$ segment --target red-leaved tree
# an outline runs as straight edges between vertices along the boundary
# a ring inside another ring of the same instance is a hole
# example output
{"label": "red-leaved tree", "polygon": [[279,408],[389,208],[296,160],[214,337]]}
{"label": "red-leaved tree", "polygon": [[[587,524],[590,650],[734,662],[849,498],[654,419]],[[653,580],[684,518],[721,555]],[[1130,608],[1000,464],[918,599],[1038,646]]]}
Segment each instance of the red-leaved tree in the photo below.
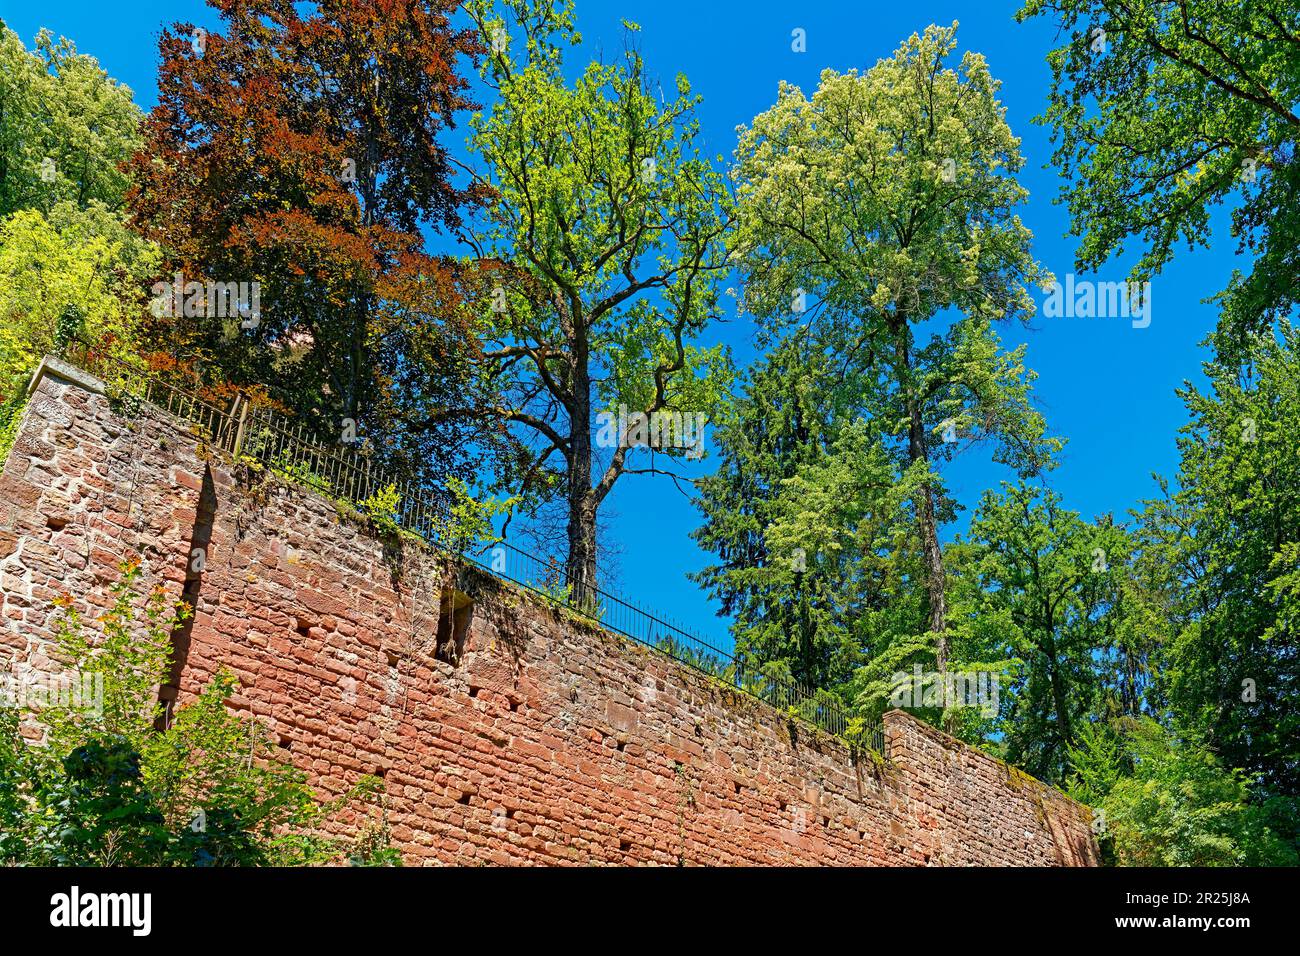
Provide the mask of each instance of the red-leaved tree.
{"label": "red-leaved tree", "polygon": [[285,0],[210,0],[224,21],[221,33],[177,23],[160,36],[159,102],[144,124],[145,146],[130,163],[134,184],[128,199],[135,226],[167,248],[168,276],[155,290],[156,347],[215,367],[229,382],[261,384],[321,433],[337,436],[353,427],[377,456],[428,479],[472,470],[466,450],[476,437],[448,410],[473,401],[468,360],[476,350],[472,334],[455,316],[456,276],[450,260],[430,254],[425,233],[447,234],[459,227],[461,210],[482,200],[473,188],[457,188],[443,135],[470,104],[462,73],[481,52],[475,36],[452,25],[453,0],[333,0],[305,6]]}

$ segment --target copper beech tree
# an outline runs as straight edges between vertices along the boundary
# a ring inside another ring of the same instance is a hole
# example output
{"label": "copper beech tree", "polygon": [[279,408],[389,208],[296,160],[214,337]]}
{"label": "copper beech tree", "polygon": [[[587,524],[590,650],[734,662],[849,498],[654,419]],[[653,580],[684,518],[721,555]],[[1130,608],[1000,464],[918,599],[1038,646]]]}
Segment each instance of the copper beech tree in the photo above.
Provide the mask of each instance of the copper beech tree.
{"label": "copper beech tree", "polygon": [[336,0],[307,7],[284,0],[211,0],[225,26],[220,33],[176,23],[160,36],[159,102],[144,124],[144,145],[129,164],[134,183],[128,199],[136,226],[167,249],[167,281],[155,301],[154,341],[159,350],[214,364],[227,381],[267,383],[272,395],[332,438],[352,428],[379,456],[421,478],[470,473],[471,427],[458,415],[428,415],[467,402],[472,392],[465,370],[475,344],[454,306],[456,279],[450,260],[430,253],[421,230],[446,235],[459,227],[462,209],[482,199],[479,187],[457,188],[443,135],[470,104],[459,68],[472,65],[480,46],[474,35],[451,24],[451,0]]}

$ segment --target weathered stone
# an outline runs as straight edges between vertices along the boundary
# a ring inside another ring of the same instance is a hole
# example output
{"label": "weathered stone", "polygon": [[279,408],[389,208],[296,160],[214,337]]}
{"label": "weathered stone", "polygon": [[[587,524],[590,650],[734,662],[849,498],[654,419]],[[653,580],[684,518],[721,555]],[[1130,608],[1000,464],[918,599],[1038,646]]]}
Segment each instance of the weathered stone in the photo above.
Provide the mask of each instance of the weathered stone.
{"label": "weathered stone", "polygon": [[[120,561],[145,553],[143,588],[159,585],[179,599],[194,540],[207,541],[188,647],[184,649],[178,704],[190,702],[219,668],[230,668],[242,682],[230,705],[257,716],[323,794],[337,795],[366,773],[384,775],[393,837],[408,863],[582,864],[1085,865],[1098,861],[1087,810],[1054,790],[898,711],[885,716],[886,761],[853,756],[841,741],[804,726],[793,736],[786,716],[639,645],[570,620],[473,567],[454,569],[416,547],[395,579],[391,552],[322,497],[276,482],[250,496],[187,428],[147,405],[127,422],[77,374],[50,368],[39,380],[13,452],[0,475],[0,583],[0,663],[49,668],[60,592],[70,594],[88,623],[107,605]],[[465,654],[454,662],[434,658],[441,582],[473,597]],[[52,478],[33,485],[31,455],[40,453]],[[204,488],[216,489],[215,514],[200,503]]]}

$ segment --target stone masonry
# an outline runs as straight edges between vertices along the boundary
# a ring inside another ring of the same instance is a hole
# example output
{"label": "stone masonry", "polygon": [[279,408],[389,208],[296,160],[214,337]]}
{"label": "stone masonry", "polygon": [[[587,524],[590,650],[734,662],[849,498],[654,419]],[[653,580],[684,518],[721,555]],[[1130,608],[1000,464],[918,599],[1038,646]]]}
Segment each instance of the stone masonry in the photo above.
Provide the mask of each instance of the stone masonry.
{"label": "stone masonry", "polygon": [[[852,754],[844,743],[640,645],[582,622],[473,567],[455,566],[408,542],[385,541],[354,515],[320,495],[232,464],[209,450],[191,427],[146,404],[121,410],[85,372],[49,359],[37,376],[18,436],[0,478],[0,669],[46,671],[57,596],[69,594],[88,619],[108,605],[118,562],[139,555],[147,578],[197,608],[190,625],[177,634],[173,685],[160,692],[184,705],[220,667],[233,670],[241,685],[230,705],[264,722],[285,759],[306,770],[323,796],[341,793],[365,773],[384,777],[393,839],[408,864],[919,865],[1097,865],[1089,810],[1021,772],[898,711],[885,715],[885,759]],[[195,550],[205,555],[202,573],[189,570]]]}

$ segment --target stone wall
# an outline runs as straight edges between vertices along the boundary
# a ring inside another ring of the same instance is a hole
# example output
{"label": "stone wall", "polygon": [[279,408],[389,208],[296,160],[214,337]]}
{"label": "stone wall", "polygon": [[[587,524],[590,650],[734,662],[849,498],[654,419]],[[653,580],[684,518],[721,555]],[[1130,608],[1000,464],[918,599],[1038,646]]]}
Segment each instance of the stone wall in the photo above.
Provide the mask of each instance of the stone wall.
{"label": "stone wall", "polygon": [[[385,779],[392,835],[408,864],[778,864],[783,865],[1096,864],[1089,811],[1050,788],[896,710],[885,717],[886,760],[855,756],[839,741],[639,645],[590,626],[475,568],[450,565],[410,542],[382,541],[345,508],[307,490],[230,465],[208,451],[193,430],[150,406],[117,409],[84,372],[47,361],[0,479],[0,667],[47,669],[55,598],[67,592],[87,612],[107,606],[118,561],[141,554],[148,579],[195,605],[194,619],[175,638],[178,661],[166,698],[190,699],[219,667],[233,670],[242,686],[231,704],[265,722],[285,759],[305,769],[322,793],[339,794],[366,773]],[[203,554],[202,572],[191,571],[194,552]]]}

